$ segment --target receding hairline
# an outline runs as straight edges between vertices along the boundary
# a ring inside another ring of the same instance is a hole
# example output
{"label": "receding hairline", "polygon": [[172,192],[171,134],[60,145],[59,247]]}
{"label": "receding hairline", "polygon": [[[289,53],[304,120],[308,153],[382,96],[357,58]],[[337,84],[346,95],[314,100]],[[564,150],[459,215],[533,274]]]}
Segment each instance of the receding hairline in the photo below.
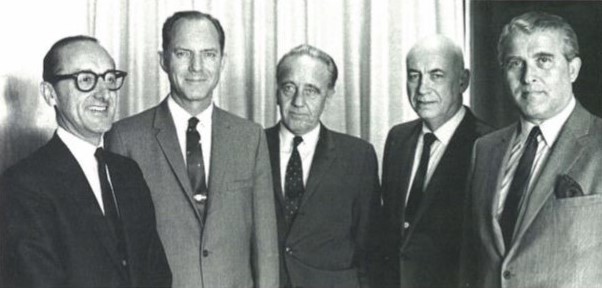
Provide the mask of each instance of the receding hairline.
{"label": "receding hairline", "polygon": [[440,55],[444,53],[446,57],[451,55],[451,61],[454,65],[454,69],[463,70],[465,69],[464,64],[464,59],[462,50],[454,41],[447,37],[442,35],[435,35],[429,36],[421,39],[413,45],[406,56],[406,64],[408,63],[411,57],[417,53],[425,50],[432,51]]}

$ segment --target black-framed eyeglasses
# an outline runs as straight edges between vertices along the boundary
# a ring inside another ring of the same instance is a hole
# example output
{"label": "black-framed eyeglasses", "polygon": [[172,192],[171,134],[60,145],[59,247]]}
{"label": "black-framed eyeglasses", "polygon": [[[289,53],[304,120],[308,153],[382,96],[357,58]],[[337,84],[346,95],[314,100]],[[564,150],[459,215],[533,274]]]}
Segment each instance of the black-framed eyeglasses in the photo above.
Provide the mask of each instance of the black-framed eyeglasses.
{"label": "black-framed eyeglasses", "polygon": [[83,70],[75,73],[62,75],[54,75],[49,81],[54,83],[60,81],[60,80],[71,79],[75,80],[76,88],[82,92],[88,92],[94,89],[98,81],[98,78],[103,78],[107,86],[110,91],[114,91],[119,90],[122,86],[124,82],[125,77],[127,76],[127,72],[122,71],[118,70],[108,70],[102,74],[96,74],[95,72],[88,70]]}

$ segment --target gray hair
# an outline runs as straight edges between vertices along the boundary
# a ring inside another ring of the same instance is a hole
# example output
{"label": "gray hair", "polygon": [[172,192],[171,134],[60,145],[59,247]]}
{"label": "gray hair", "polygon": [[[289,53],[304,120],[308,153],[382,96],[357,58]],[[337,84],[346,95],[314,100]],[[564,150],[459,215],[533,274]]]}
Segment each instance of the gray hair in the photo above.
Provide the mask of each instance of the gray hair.
{"label": "gray hair", "polygon": [[334,89],[338,75],[338,70],[336,65],[332,57],[325,52],[317,48],[307,44],[303,44],[294,48],[285,54],[280,60],[277,65],[277,69],[276,78],[279,83],[282,76],[283,70],[282,65],[287,58],[294,56],[299,56],[306,55],[318,60],[325,64],[330,75],[329,88]]}
{"label": "gray hair", "polygon": [[503,28],[501,35],[500,35],[497,48],[498,52],[498,60],[501,66],[503,64],[505,50],[509,40],[513,34],[520,32],[530,35],[535,32],[544,31],[557,31],[561,33],[563,38],[563,56],[569,61],[579,56],[579,47],[576,33],[570,25],[560,16],[543,12],[533,11],[525,13],[514,18],[507,24]]}

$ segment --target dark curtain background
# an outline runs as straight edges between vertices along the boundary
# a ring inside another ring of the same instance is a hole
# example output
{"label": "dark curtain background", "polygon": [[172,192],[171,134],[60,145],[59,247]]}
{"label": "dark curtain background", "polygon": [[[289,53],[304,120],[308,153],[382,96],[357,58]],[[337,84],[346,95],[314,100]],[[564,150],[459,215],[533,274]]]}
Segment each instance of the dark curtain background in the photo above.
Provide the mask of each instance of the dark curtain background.
{"label": "dark curtain background", "polygon": [[518,116],[517,112],[513,106],[508,92],[504,84],[501,71],[497,62],[497,40],[503,26],[514,17],[528,11],[537,10],[556,14],[568,21],[576,32],[580,48],[580,54],[583,64],[578,78],[573,85],[573,90],[577,99],[591,112],[600,117],[602,113],[602,1],[482,1],[472,1],[471,9],[472,31],[472,71],[471,96],[472,106],[478,116],[495,127],[500,128],[509,124],[516,120]]}

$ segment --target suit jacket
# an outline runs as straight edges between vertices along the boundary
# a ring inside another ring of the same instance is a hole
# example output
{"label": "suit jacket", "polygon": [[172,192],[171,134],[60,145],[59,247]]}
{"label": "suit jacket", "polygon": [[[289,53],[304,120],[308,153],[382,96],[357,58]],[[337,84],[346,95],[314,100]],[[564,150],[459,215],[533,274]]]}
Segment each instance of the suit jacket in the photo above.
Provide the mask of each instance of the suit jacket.
{"label": "suit jacket", "polygon": [[266,130],[271,163],[278,224],[278,235],[281,252],[281,284],[286,284],[289,278],[293,287],[365,287],[368,281],[366,269],[370,238],[371,220],[379,205],[377,163],[375,151],[369,143],[354,137],[334,132],[322,126],[305,189],[297,215],[289,228],[284,218],[284,198],[281,184],[279,124]]}
{"label": "suit jacket", "polygon": [[115,235],[110,231],[105,218],[86,178],[77,161],[56,133],[47,144],[11,168],[3,175],[0,205],[1,220],[0,231],[2,243],[0,268],[3,280],[1,287],[171,287],[171,276],[165,255],[155,227],[155,214],[149,191],[138,167],[132,160],[110,153],[106,153],[106,161],[124,230],[127,255],[126,263],[118,254]]}
{"label": "suit jacket", "polygon": [[480,136],[490,131],[489,127],[479,120],[467,109],[464,117],[454,133],[425,190],[424,195],[416,214],[414,224],[404,229],[405,201],[407,193],[411,184],[410,179],[416,147],[422,128],[422,123],[420,119],[395,126],[390,130],[385,146],[383,164],[383,201],[386,227],[384,236],[386,264],[383,268],[390,273],[384,277],[388,281],[382,286],[409,287],[449,287],[456,284],[459,267],[459,248],[461,243],[463,216],[463,206],[465,195],[465,182],[468,172],[473,143]]}
{"label": "suit jacket", "polygon": [[[477,287],[602,287],[602,236],[602,150],[602,119],[595,117],[578,104],[562,128],[556,141],[550,149],[547,161],[543,163],[538,178],[534,179],[526,207],[519,212],[519,220],[511,247],[504,247],[501,231],[495,215],[503,171],[516,130],[517,124],[495,132],[476,141],[470,180],[470,197],[467,206],[466,240],[463,246],[463,283]],[[567,175],[574,180],[583,192],[582,197],[556,198],[557,182]]]}
{"label": "suit jacket", "polygon": [[204,224],[192,198],[192,191],[185,162],[180,149],[173,121],[166,100],[158,106],[116,123],[107,138],[108,147],[118,153],[129,156],[138,162],[149,185],[157,213],[158,231],[165,248],[168,260],[174,276],[173,287],[274,287],[278,285],[278,257],[275,212],[269,159],[263,130],[258,125],[228,113],[216,107],[212,117],[212,137],[211,160],[208,185],[209,193]]}

